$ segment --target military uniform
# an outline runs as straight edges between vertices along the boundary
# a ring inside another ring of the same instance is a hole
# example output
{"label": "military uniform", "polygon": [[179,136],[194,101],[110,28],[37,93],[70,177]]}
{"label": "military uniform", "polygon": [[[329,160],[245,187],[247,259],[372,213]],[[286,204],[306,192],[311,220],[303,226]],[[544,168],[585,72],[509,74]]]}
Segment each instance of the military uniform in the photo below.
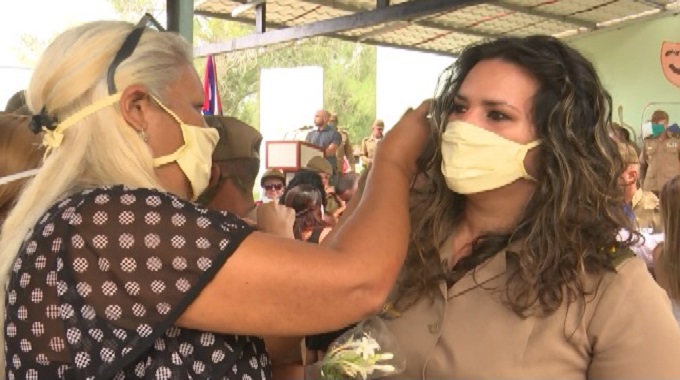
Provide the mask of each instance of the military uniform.
{"label": "military uniform", "polygon": [[372,136],[364,138],[361,143],[360,154],[363,166],[366,167],[371,164],[375,154],[376,149],[378,144],[382,139],[377,139]]}
{"label": "military uniform", "polygon": [[644,144],[640,160],[641,165],[646,166],[642,190],[658,192],[668,180],[680,174],[680,139],[674,135],[671,135],[666,132],[659,137],[649,137],[644,140]]}
{"label": "military uniform", "polygon": [[[250,159],[251,160],[260,160],[260,148],[262,140],[262,135],[256,129],[234,117],[209,115],[205,117],[206,123],[211,127],[216,129],[219,133],[219,139],[212,156],[213,162],[217,163],[221,162],[226,163],[236,160]],[[253,183],[253,179],[257,177],[257,172],[252,172],[242,178],[235,176],[222,176],[217,185],[206,190],[199,199],[199,202],[207,205],[216,195],[223,182],[229,177],[235,183],[243,189],[240,190],[252,193]],[[256,208],[254,207],[245,215],[238,215],[241,217],[245,217],[257,223]]]}
{"label": "military uniform", "polygon": [[[630,206],[630,210],[634,216],[637,229],[643,232],[652,233],[659,233],[662,231],[660,218],[659,203],[659,199],[653,192],[643,190],[638,188],[633,195]],[[623,158],[624,162],[628,165],[635,165],[640,163],[635,146],[627,143],[618,143],[619,151]],[[646,230],[651,228],[651,231]]]}
{"label": "military uniform", "polygon": [[[431,297],[424,296],[409,309],[397,310],[389,302],[381,314],[400,349],[400,356],[406,363],[405,372],[384,379],[451,379],[496,378],[519,379],[680,378],[680,369],[676,358],[680,353],[680,331],[672,314],[667,295],[651,278],[644,263],[632,257],[624,259],[616,266],[616,271],[607,271],[600,277],[583,273],[583,285],[593,292],[570,303],[564,302],[549,316],[534,315],[519,317],[504,303],[508,278],[515,269],[513,261],[502,251],[471,270],[450,287],[444,279]],[[452,239],[448,238],[440,249],[440,261],[446,263],[453,251]],[[393,296],[399,291],[395,288]]]}
{"label": "military uniform", "polygon": [[344,173],[344,159],[346,158],[349,165],[349,171],[354,173],[355,169],[355,161],[353,152],[353,148],[350,140],[349,135],[346,129],[337,129],[341,136],[341,142],[336,152],[337,162],[337,173]]}

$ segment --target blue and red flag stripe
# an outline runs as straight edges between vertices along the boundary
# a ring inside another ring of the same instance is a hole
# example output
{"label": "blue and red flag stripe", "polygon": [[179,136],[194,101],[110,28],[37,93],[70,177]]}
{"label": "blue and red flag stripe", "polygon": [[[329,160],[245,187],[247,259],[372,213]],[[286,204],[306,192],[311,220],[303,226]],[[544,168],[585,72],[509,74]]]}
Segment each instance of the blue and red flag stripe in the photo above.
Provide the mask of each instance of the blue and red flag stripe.
{"label": "blue and red flag stripe", "polygon": [[202,111],[204,115],[222,115],[222,108],[217,79],[216,67],[215,64],[214,57],[211,55],[207,57],[204,78],[204,102]]}

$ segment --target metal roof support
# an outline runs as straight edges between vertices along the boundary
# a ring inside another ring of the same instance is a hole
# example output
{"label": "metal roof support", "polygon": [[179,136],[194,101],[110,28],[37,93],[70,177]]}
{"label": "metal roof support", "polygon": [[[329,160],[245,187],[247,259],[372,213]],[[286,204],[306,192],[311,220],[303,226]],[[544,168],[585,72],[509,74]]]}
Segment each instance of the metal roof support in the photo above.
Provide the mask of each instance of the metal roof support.
{"label": "metal roof support", "polygon": [[[380,41],[373,40],[369,38],[367,39],[362,36],[354,37],[348,36],[341,34],[332,34],[327,36],[330,37],[349,42],[360,42],[367,45],[390,47],[405,50],[421,52],[438,54],[446,56],[457,57],[457,54],[444,51],[434,51],[430,49],[419,48],[412,46],[406,46]],[[252,24],[252,20],[244,17],[232,17],[227,14],[198,10],[194,13],[199,16],[221,19],[221,20],[238,22],[246,24]],[[276,29],[287,28],[286,25],[273,22],[268,22],[267,25],[272,28]]]}
{"label": "metal roof support", "polygon": [[415,0],[407,2],[345,16],[324,20],[303,25],[285,28],[247,36],[220,43],[209,44],[195,47],[194,52],[196,56],[203,56],[260,47],[310,37],[333,34],[355,29],[365,28],[399,20],[409,20],[445,12],[450,12],[462,7],[482,3],[480,0]]}
{"label": "metal roof support", "polygon": [[493,1],[489,3],[510,11],[548,19],[554,21],[563,22],[575,25],[592,30],[597,29],[597,25],[596,23],[583,20],[567,15],[560,15],[543,11],[529,7],[512,4],[504,1]]}
{"label": "metal roof support", "polygon": [[193,20],[194,12],[192,0],[166,0],[167,18],[167,24],[168,30],[179,33],[183,37],[189,42],[193,43]]}
{"label": "metal roof support", "polygon": [[255,29],[256,33],[265,33],[266,29],[266,2],[259,4],[256,7],[255,23],[256,25]]}
{"label": "metal roof support", "polygon": [[[419,20],[409,19],[412,25],[444,30],[482,38],[498,38],[497,34],[475,30],[467,27],[440,22],[439,21],[435,22],[430,20]],[[304,0],[308,3],[319,5],[332,7],[346,12],[359,13],[367,10],[358,7],[343,3],[338,2],[335,0]],[[467,4],[466,6],[474,5],[483,3],[485,1],[479,1],[474,4]]]}

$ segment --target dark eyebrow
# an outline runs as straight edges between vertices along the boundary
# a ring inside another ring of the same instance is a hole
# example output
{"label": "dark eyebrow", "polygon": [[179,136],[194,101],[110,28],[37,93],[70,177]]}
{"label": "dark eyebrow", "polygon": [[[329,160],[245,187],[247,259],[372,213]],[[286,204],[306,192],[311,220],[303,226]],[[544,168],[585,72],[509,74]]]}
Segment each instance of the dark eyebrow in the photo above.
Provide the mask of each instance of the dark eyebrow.
{"label": "dark eyebrow", "polygon": [[[521,112],[518,108],[504,101],[494,100],[490,100],[486,99],[482,101],[482,103],[485,107],[494,107],[503,106],[511,108],[517,111],[517,112]],[[468,102],[468,98],[466,96],[462,95],[456,95],[454,99],[459,100],[464,102]]]}

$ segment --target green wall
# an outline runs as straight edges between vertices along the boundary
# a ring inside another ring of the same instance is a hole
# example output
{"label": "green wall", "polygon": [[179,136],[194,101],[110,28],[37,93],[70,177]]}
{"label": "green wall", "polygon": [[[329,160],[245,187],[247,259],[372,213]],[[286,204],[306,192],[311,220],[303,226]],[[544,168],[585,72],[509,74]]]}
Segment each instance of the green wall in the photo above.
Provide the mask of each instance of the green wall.
{"label": "green wall", "polygon": [[614,104],[613,120],[618,122],[617,109],[620,104],[624,107],[624,122],[636,129],[636,135],[639,134],[640,124],[643,109],[650,102],[678,102],[678,105],[662,105],[650,108],[645,114],[645,120],[649,119],[654,109],[659,108],[666,110],[669,114],[671,123],[676,122],[680,125],[680,87],[676,87],[666,79],[661,69],[660,58],[661,45],[665,41],[680,42],[680,17],[672,15],[662,18],[658,18],[621,27],[617,29],[597,31],[592,35],[571,40],[570,44],[580,51],[594,63],[603,82],[612,95]]}

